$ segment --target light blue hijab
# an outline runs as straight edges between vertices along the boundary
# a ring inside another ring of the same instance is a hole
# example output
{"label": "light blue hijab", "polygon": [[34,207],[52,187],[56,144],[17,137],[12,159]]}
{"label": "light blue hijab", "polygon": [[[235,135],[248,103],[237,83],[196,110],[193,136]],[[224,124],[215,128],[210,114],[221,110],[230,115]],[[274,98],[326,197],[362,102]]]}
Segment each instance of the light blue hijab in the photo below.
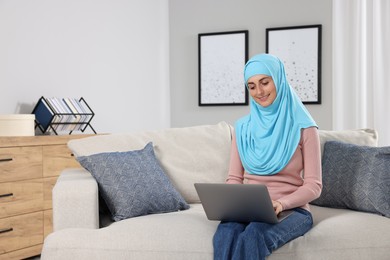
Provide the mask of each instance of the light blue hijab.
{"label": "light blue hijab", "polygon": [[315,122],[294,91],[287,81],[283,63],[275,56],[268,54],[261,54],[253,57],[246,63],[244,71],[244,77],[246,86],[250,77],[260,74],[271,76],[274,82],[277,94],[273,103],[267,107],[263,107],[250,97],[250,114],[238,120],[235,125],[237,146],[241,161],[247,173],[261,175],[274,175],[281,171],[288,163],[297,149],[301,136],[301,129],[313,126],[317,127]]}

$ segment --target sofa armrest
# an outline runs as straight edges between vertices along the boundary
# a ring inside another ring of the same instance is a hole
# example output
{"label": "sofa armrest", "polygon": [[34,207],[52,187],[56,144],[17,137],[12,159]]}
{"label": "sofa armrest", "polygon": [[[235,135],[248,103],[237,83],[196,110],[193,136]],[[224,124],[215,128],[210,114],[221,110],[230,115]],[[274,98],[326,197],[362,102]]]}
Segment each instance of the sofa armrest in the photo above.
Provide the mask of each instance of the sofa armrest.
{"label": "sofa armrest", "polygon": [[84,169],[66,169],[60,175],[53,189],[52,195],[53,203],[53,230],[56,231],[67,228],[86,228],[95,229],[99,228],[99,215],[98,192],[98,188],[97,183],[88,171]]}

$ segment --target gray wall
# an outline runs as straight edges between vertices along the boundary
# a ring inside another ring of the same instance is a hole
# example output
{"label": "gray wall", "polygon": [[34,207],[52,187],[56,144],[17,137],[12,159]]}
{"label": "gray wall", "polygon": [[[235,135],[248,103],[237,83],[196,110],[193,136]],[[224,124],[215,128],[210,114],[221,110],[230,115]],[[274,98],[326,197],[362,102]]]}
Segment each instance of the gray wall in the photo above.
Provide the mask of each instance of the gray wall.
{"label": "gray wall", "polygon": [[318,24],[322,24],[322,105],[307,105],[308,109],[321,129],[332,129],[332,72],[331,68],[332,62],[332,0],[212,0],[169,0],[170,60],[171,112],[171,126],[177,127],[201,124],[210,124],[222,121],[232,122],[249,112],[249,106],[198,107],[198,34],[202,33],[241,30],[249,30],[249,56],[265,51],[265,28]]}

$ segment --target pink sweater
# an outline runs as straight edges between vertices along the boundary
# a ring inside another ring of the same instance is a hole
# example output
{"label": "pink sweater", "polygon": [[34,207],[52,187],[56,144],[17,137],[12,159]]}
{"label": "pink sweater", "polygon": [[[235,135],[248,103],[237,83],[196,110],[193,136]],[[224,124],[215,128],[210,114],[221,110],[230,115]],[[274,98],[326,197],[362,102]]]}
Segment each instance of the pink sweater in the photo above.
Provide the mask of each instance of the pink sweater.
{"label": "pink sweater", "polygon": [[272,200],[278,200],[282,205],[284,210],[300,207],[309,210],[309,202],[319,197],[322,187],[321,161],[320,146],[318,131],[316,127],[310,127],[302,130],[299,144],[293,156],[290,161],[282,171],[275,175],[269,176],[261,176],[253,174],[249,174],[245,172],[238,153],[235,134],[233,134],[229,172],[227,180],[227,183],[234,183],[265,184],[268,188]]}

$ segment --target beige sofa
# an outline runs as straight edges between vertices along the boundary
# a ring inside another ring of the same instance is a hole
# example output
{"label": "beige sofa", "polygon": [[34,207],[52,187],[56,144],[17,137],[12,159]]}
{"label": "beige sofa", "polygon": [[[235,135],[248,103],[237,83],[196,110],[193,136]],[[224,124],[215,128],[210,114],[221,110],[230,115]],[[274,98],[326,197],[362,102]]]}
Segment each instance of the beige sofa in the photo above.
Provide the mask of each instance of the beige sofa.
{"label": "beige sofa", "polygon": [[[193,185],[196,182],[224,182],[228,169],[230,151],[232,128],[229,124],[222,122],[218,124],[181,128],[175,128],[150,132],[96,136],[69,142],[69,146],[76,156],[86,156],[98,153],[142,149],[149,140],[153,142],[156,156],[169,179],[190,206],[188,210],[135,217],[113,223],[106,214],[99,213],[98,184],[89,172],[83,169],[67,169],[60,176],[53,190],[53,223],[55,231],[46,238],[41,256],[43,260],[48,259],[187,259],[213,259],[212,237],[219,222],[207,220]],[[310,205],[314,220],[314,227],[306,234],[285,245],[274,252],[268,259],[389,259],[390,245],[390,219],[377,214],[367,213],[345,209],[337,209]],[[344,131],[320,131],[322,145],[328,140],[338,140],[362,145],[377,146],[377,136],[375,131],[365,129]]]}

